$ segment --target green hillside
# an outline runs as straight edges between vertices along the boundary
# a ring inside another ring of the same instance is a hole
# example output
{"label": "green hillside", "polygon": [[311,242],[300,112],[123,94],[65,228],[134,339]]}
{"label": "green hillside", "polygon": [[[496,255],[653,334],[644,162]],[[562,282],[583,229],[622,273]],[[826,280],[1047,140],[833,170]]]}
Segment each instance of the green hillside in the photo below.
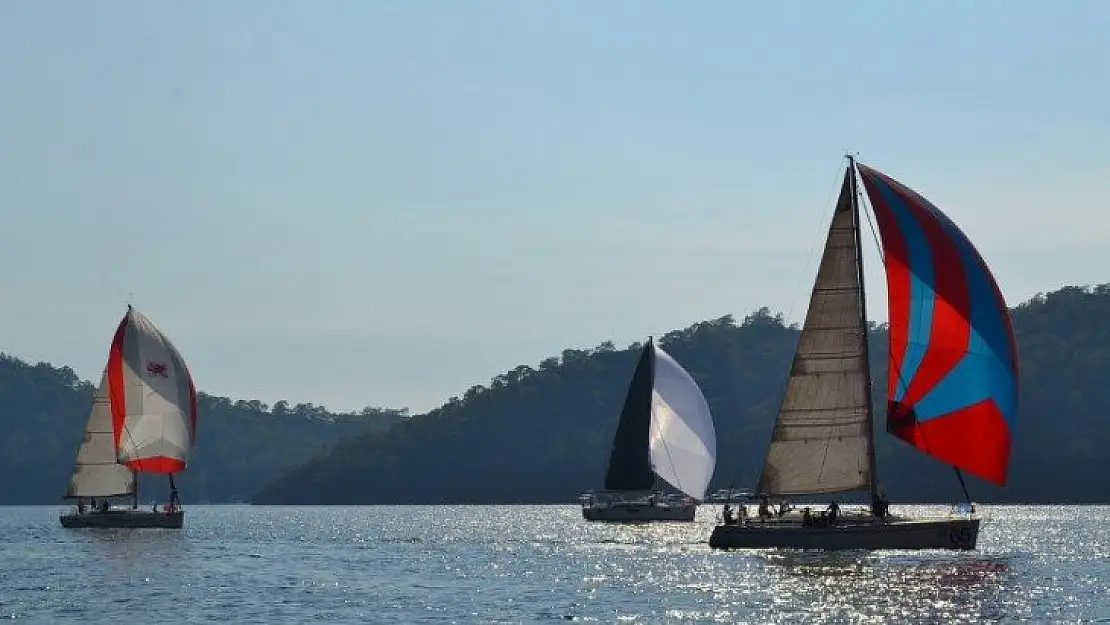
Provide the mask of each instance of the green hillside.
{"label": "green hillside", "polygon": [[[623,396],[634,367],[639,344],[621,350],[607,342],[588,350],[569,349],[532,367],[523,364],[493,379],[489,386],[476,386],[427,415],[415,417],[381,435],[345,439],[329,456],[317,458],[268,485],[253,498],[258,503],[336,504],[556,502],[572,501],[580,492],[600,487]],[[1010,483],[1003,490],[969,478],[974,497],[981,502],[1110,502],[1110,473],[1100,451],[1110,445],[1110,423],[1100,411],[1110,397],[1106,374],[1110,360],[1110,284],[1091,288],[1067,287],[1016,306],[1014,316],[1021,361],[1021,406],[1013,450]],[[660,342],[695,377],[709,401],[717,425],[719,457],[713,487],[750,487],[757,477],[799,330],[763,308],[737,323],[729,316],[666,334]],[[881,419],[876,443],[880,477],[892,499],[904,501],[951,501],[959,498],[959,488],[951,468],[927,458],[885,433]],[[876,376],[876,406],[885,406],[885,329],[872,329],[873,370]]]}

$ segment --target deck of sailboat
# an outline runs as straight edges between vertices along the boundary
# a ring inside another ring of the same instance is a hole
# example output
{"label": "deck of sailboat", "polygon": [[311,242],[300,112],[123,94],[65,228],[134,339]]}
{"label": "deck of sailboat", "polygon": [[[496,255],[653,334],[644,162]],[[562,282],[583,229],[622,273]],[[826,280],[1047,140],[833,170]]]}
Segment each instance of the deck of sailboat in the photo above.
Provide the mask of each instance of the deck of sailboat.
{"label": "deck of sailboat", "polygon": [[582,499],[582,517],[589,521],[624,522],[679,521],[693,521],[696,513],[698,502],[688,496],[670,493],[648,492],[602,492],[585,494]]}

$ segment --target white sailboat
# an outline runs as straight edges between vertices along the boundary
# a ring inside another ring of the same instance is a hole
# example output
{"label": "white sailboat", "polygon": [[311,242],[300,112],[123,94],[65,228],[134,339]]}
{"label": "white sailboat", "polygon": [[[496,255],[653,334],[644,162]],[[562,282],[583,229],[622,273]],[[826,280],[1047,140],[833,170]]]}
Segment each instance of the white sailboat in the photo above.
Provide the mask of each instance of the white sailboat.
{"label": "white sailboat", "polygon": [[[108,361],[95,395],[66,496],[77,501],[76,509],[61,515],[60,522],[66,528],[182,528],[184,516],[173,476],[186,468],[196,426],[196,396],[194,384],[183,359],[169,340],[143,315],[129,307],[113,338]],[[137,473],[166,474],[170,484],[170,501],[161,509],[140,509],[138,505]],[[122,497],[130,498],[128,505],[113,506],[110,501]]]}
{"label": "white sailboat", "polygon": [[[760,514],[727,519],[715,528],[708,544],[718,548],[882,549],[975,549],[979,527],[961,469],[1002,485],[1006,479],[1012,424],[1017,412],[1017,352],[1008,310],[986,263],[956,225],[926,199],[895,180],[850,158],[784,395],[755,492],[762,500]],[[857,173],[863,182],[879,228],[887,277],[890,351],[887,418],[888,431],[919,450],[953,465],[969,505],[945,517],[913,519],[890,514],[879,486],[874,450],[871,390]],[[769,502],[827,500],[851,491],[870,493],[871,509],[839,514],[839,505],[815,514],[809,510],[771,513]]]}
{"label": "white sailboat", "polygon": [[[693,378],[676,361],[649,338],[631,382],[614,440],[605,481],[606,491],[586,493],[582,499],[582,513],[585,520],[623,522],[668,521],[692,521],[699,501],[703,499],[715,466],[716,454],[715,432],[708,404]],[[662,492],[660,480],[679,492],[675,493]]]}

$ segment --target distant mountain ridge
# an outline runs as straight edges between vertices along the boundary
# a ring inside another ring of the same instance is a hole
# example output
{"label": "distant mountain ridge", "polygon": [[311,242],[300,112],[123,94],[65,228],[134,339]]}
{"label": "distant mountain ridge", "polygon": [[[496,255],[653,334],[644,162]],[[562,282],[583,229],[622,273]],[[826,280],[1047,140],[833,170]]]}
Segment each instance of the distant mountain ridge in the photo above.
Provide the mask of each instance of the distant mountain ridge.
{"label": "distant mountain ridge", "polygon": [[[187,471],[177,478],[185,502],[208,501],[215,503],[248,500],[260,487],[328,449],[341,439],[379,433],[407,418],[407,411],[368,407],[360,414],[335,414],[318,405],[277,402],[272,408],[257,400],[239,401],[199,393],[198,402],[199,415],[196,440]],[[0,493],[0,504],[39,504],[62,503],[91,406],[94,384],[80,380],[72,369],[43,363],[32,365],[11,356],[0,354]],[[140,500],[165,499],[168,492],[165,478],[142,476],[139,486]]]}
{"label": "distant mountain ridge", "polygon": [[[620,351],[607,341],[591,350],[567,350],[532,367],[523,364],[494,378],[489,386],[475,386],[424,416],[415,417],[381,435],[344,439],[329,455],[316,458],[263,488],[252,500],[257,503],[324,504],[479,503],[569,502],[585,490],[600,488],[624,393],[634,368],[638,343]],[[1013,309],[1021,369],[1020,411],[1014,439],[1009,484],[1003,489],[968,478],[977,502],[1110,503],[1110,476],[1102,451],[1110,445],[1110,423],[1101,410],[1110,398],[1110,284],[1094,287],[1068,287],[1035,297]],[[718,436],[718,465],[711,488],[753,486],[769,438],[799,331],[764,307],[737,324],[730,315],[662,336],[661,343],[700,384],[713,410]],[[876,414],[876,450],[880,480],[894,501],[955,501],[961,496],[952,469],[919,453],[885,433],[886,328],[874,327],[871,334]]]}

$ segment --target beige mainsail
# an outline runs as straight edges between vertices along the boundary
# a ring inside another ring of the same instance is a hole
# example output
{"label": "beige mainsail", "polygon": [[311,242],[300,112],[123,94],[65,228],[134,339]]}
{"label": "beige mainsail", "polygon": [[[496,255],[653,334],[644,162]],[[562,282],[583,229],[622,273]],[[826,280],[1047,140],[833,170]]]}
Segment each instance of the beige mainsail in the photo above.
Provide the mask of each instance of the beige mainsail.
{"label": "beige mainsail", "polygon": [[857,213],[853,197],[855,192],[853,174],[850,167],[845,178],[829,232],[787,385],[757,488],[757,493],[772,496],[786,496],[851,491],[869,487],[872,481],[869,456],[871,446],[870,407],[866,336],[862,291]]}
{"label": "beige mainsail", "polygon": [[117,462],[112,423],[112,415],[109,396],[109,384],[106,370],[97,389],[85,429],[84,437],[78,451],[75,465],[66,496],[72,498],[103,497],[134,494],[135,476],[131,470]]}

